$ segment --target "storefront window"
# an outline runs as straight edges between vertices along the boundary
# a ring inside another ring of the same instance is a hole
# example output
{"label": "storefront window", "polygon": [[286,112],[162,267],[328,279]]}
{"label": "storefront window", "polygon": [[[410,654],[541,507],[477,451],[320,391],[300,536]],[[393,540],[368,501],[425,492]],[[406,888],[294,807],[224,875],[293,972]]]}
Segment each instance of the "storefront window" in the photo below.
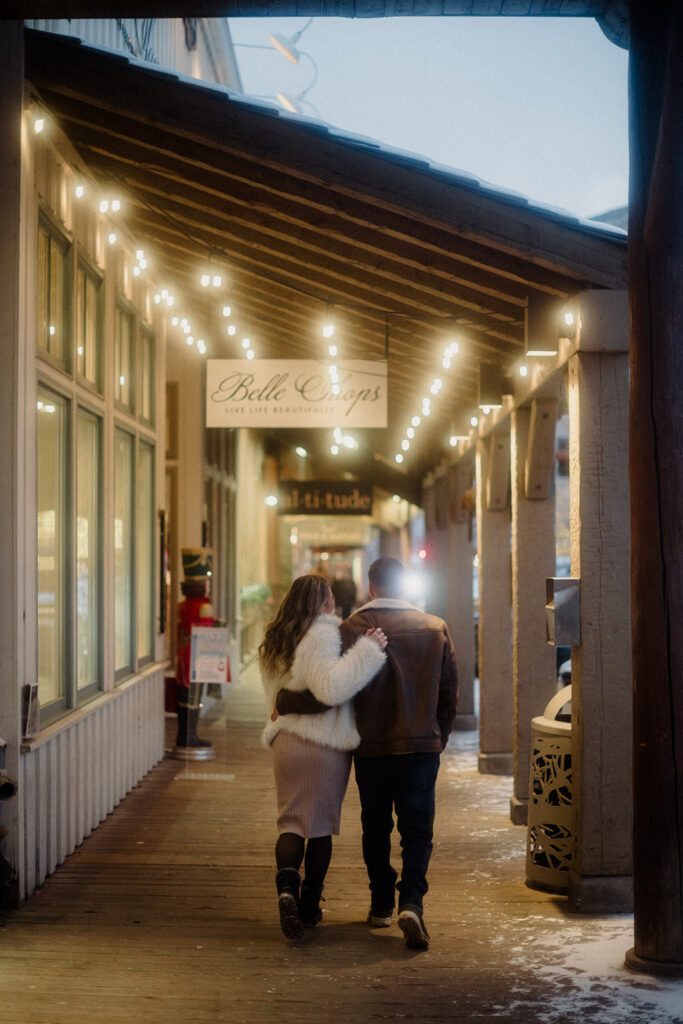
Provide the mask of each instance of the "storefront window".
{"label": "storefront window", "polygon": [[99,386],[100,335],[99,299],[101,287],[101,281],[83,266],[79,266],[77,274],[76,307],[76,362],[78,374],[95,387]]}
{"label": "storefront window", "polygon": [[40,224],[38,234],[38,290],[37,343],[39,348],[63,365],[67,364],[66,323],[66,279],[65,268],[67,245],[52,234],[45,225]]}
{"label": "storefront window", "polygon": [[154,450],[151,445],[141,442],[138,451],[137,486],[137,540],[136,563],[140,570],[137,577],[137,653],[138,661],[151,660],[153,653],[153,607],[155,574],[153,570],[154,562]]}
{"label": "storefront window", "polygon": [[115,400],[120,406],[129,411],[133,410],[133,382],[131,377],[133,362],[133,317],[124,309],[117,304],[115,311],[115,379],[114,386]]}
{"label": "storefront window", "polygon": [[101,435],[99,421],[94,417],[82,411],[78,415],[77,435],[76,524],[76,608],[77,630],[77,687],[78,691],[97,686],[99,681],[100,591],[101,553],[100,528],[100,493]]}
{"label": "storefront window", "polygon": [[65,661],[66,567],[65,563],[67,490],[66,483],[66,403],[49,392],[39,389],[37,405],[37,549],[38,629],[38,676],[40,701],[43,708],[65,698]]}
{"label": "storefront window", "polygon": [[123,430],[115,430],[115,461],[114,532],[115,670],[117,676],[128,674],[133,668],[132,631],[133,567],[133,494],[132,490],[133,452],[134,438]]}

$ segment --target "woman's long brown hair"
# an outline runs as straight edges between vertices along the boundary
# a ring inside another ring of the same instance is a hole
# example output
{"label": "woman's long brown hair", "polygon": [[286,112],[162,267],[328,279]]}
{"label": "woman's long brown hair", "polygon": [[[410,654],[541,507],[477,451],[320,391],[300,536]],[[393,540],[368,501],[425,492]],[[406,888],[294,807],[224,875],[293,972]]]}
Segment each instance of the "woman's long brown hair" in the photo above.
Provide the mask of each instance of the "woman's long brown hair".
{"label": "woman's long brown hair", "polygon": [[263,641],[259,648],[259,663],[262,670],[269,675],[274,675],[288,671],[292,664],[296,648],[320,612],[329,592],[329,584],[325,578],[317,574],[307,574],[295,579],[283,599],[275,618],[267,627]]}

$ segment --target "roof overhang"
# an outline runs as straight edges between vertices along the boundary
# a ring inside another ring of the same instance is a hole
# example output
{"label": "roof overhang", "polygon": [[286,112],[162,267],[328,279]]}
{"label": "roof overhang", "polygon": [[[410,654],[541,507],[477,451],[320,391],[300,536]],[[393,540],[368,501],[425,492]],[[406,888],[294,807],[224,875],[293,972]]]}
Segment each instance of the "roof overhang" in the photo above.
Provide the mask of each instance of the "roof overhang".
{"label": "roof overhang", "polygon": [[[530,297],[567,298],[584,289],[626,287],[625,237],[617,231],[538,206],[524,197],[489,186],[469,176],[243,96],[107,50],[85,46],[74,38],[27,32],[26,76],[88,167],[104,185],[114,183],[126,195],[129,228],[153,254],[160,278],[168,279],[199,310],[207,303],[198,278],[209,257],[227,269],[232,285],[231,299],[248,320],[262,357],[314,358],[325,353],[319,330],[328,306],[333,308],[345,358],[389,359],[389,428],[365,432],[359,454],[345,456],[351,472],[371,454],[387,488],[417,494],[423,474],[442,457],[453,419],[476,405],[479,363],[498,363],[507,374],[523,354],[525,308]],[[439,370],[443,346],[456,333],[462,348],[431,416],[403,469],[392,468],[392,459],[421,395]],[[207,324],[210,355],[222,358],[238,355],[214,321]],[[326,434],[320,452],[330,447]]]}

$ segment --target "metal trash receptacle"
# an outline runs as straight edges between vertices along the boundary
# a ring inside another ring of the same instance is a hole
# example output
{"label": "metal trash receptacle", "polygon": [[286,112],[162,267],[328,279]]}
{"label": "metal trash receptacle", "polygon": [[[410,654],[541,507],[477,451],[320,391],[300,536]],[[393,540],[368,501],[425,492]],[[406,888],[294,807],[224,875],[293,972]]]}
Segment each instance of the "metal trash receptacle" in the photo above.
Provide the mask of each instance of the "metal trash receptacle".
{"label": "metal trash receptacle", "polygon": [[547,705],[543,715],[532,719],[532,735],[526,865],[526,883],[529,887],[556,893],[567,893],[574,842],[572,812],[572,758],[571,721],[557,720],[562,708],[571,701],[571,684],[558,692]]}

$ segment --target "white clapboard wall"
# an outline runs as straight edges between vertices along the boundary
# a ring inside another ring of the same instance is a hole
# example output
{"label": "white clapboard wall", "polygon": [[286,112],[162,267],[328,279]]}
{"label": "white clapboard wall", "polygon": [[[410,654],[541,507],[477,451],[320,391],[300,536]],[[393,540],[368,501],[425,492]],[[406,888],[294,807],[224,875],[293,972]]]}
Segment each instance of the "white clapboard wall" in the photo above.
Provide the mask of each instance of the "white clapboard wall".
{"label": "white clapboard wall", "polygon": [[87,708],[58,731],[32,743],[21,757],[19,793],[22,797],[22,814],[24,825],[24,855],[20,883],[20,899],[26,899],[104,819],[164,755],[163,668],[156,668],[128,682],[91,708]]}

